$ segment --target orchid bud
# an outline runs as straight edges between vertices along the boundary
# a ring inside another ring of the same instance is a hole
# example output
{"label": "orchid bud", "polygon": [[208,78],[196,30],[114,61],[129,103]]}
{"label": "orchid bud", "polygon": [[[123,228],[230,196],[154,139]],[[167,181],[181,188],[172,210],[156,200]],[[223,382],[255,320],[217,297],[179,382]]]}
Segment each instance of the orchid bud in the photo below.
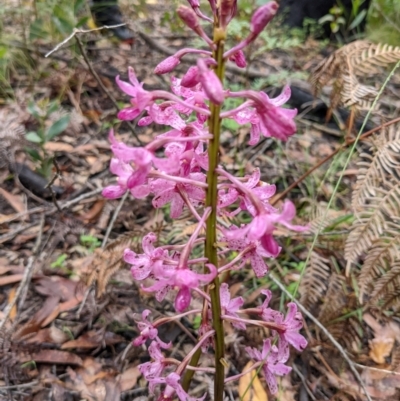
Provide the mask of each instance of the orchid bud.
{"label": "orchid bud", "polygon": [[279,6],[275,1],[271,1],[265,5],[258,8],[253,15],[251,21],[250,29],[252,34],[255,36],[259,35],[264,29],[266,25],[270,22],[277,12]]}
{"label": "orchid bud", "polygon": [[215,104],[220,104],[224,101],[225,95],[222,85],[219,79],[216,75],[215,72],[209,69],[204,59],[200,59],[197,61],[197,65],[199,73],[199,79],[204,91],[211,102]]}
{"label": "orchid bud", "polygon": [[204,39],[207,44],[211,47],[214,47],[213,42],[207,35],[199,24],[199,20],[195,11],[188,7],[182,5],[177,8],[177,13],[181,20],[191,29],[202,38]]}
{"label": "orchid bud", "polygon": [[216,12],[216,4],[215,0],[208,0],[210,4],[210,6],[214,15]]}
{"label": "orchid bud", "polygon": [[198,34],[200,35],[200,33],[201,27],[200,27],[198,18],[195,12],[190,8],[186,6],[180,5],[177,10],[177,13],[180,18],[187,26]]}
{"label": "orchid bud", "polygon": [[165,74],[171,72],[176,66],[180,64],[180,60],[178,57],[174,56],[170,56],[165,59],[155,67],[154,72],[156,74]]}
{"label": "orchid bud", "polygon": [[200,7],[200,3],[199,0],[188,0],[188,2],[193,9],[198,8]]}
{"label": "orchid bud", "polygon": [[220,12],[221,26],[222,28],[226,28],[229,23],[235,15],[237,11],[237,0],[222,0],[220,6]]}
{"label": "orchid bud", "polygon": [[229,60],[233,61],[239,68],[244,68],[248,65],[247,64],[243,51],[239,50],[231,56],[230,55]]}
{"label": "orchid bud", "polygon": [[189,306],[191,301],[191,296],[189,288],[185,286],[183,286],[179,291],[176,297],[174,304],[175,310],[178,312],[182,312],[186,310]]}
{"label": "orchid bud", "polygon": [[188,88],[191,88],[197,85],[200,81],[199,77],[198,68],[195,66],[191,66],[183,77],[181,81],[181,86]]}

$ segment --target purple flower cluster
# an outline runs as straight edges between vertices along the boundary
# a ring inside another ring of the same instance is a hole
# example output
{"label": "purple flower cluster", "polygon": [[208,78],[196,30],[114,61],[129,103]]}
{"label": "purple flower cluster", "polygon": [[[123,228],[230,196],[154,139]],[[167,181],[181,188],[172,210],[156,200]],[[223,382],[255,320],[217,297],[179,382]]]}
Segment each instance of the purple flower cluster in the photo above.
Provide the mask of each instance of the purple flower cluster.
{"label": "purple flower cluster", "polygon": [[[219,164],[215,170],[210,168],[209,143],[216,138],[213,127],[208,124],[209,119],[215,117],[215,106],[220,106],[218,119],[229,118],[241,124],[251,124],[249,145],[257,144],[261,135],[286,141],[296,130],[294,119],[297,111],[281,107],[290,98],[290,87],[285,88],[277,98],[270,98],[265,93],[249,90],[234,92],[224,88],[217,74],[216,43],[207,36],[200,23],[216,21],[220,33],[224,31],[238,9],[236,0],[209,0],[213,19],[203,13],[198,0],[188,0],[190,7],[179,6],[178,15],[205,43],[207,50],[185,48],[161,62],[155,69],[156,74],[165,74],[174,70],[187,53],[199,56],[196,65],[190,67],[181,79],[171,77],[171,91],[146,91],[138,79],[133,68],[129,68],[129,83],[117,77],[116,81],[121,90],[130,97],[130,106],[120,111],[118,117],[122,120],[138,119],[138,126],[144,126],[154,123],[168,127],[166,132],[158,135],[145,147],[131,147],[119,141],[111,130],[109,137],[113,154],[109,170],[117,176],[117,183],[104,188],[103,195],[110,199],[119,198],[128,191],[136,198],[152,197],[152,204],[156,209],[169,204],[171,219],[178,219],[186,207],[191,212],[198,224],[188,242],[182,245],[155,246],[158,237],[153,233],[145,234],[142,244],[144,254],[138,254],[129,249],[125,250],[124,259],[130,265],[133,278],[141,283],[143,291],[155,294],[156,300],[161,301],[168,295],[173,297],[175,309],[179,314],[172,318],[163,318],[151,323],[148,319],[149,311],[144,311],[141,320],[137,322],[140,334],[134,341],[135,346],[148,345],[148,351],[152,361],[140,365],[140,371],[150,384],[150,392],[154,393],[156,385],[162,385],[160,400],[169,400],[177,397],[181,400],[195,400],[184,391],[181,382],[181,375],[189,366],[190,357],[197,351],[212,347],[214,334],[210,285],[223,271],[243,269],[249,261],[256,277],[262,277],[269,271],[264,258],[274,258],[282,251],[274,237],[275,228],[280,224],[294,231],[303,231],[308,228],[291,224],[295,214],[294,205],[287,200],[279,211],[269,203],[277,188],[262,181],[260,171],[256,168],[250,175],[239,178],[232,175]],[[243,309],[244,300],[240,297],[231,299],[228,283],[222,283],[219,291],[221,320],[229,322],[238,330],[245,330],[247,325],[254,324],[270,329],[271,337],[265,340],[261,351],[247,347],[248,356],[254,360],[254,368],[260,365],[272,394],[277,391],[276,375],[283,376],[292,369],[285,365],[289,357],[289,344],[299,351],[306,347],[307,341],[299,332],[302,326],[302,319],[294,303],[289,303],[286,316],[268,307],[271,296],[270,291],[263,291],[266,299],[259,308]],[[157,326],[189,314],[199,314],[202,318],[199,341],[187,357],[182,361],[164,357],[163,352],[172,345],[159,340]],[[236,226],[216,225],[216,244],[224,255],[233,255],[226,264],[217,266],[205,258],[192,257],[196,248],[204,246],[207,237],[203,233],[212,212],[226,219],[245,212],[251,218],[249,223]],[[252,18],[248,37],[233,48],[223,53],[223,62],[233,62],[241,68],[247,66],[243,49],[256,38],[277,12],[277,3],[270,2],[256,10]],[[210,172],[217,181],[215,209],[206,203]],[[203,310],[190,310],[193,291],[203,298]],[[223,108],[224,100],[230,98],[242,98],[242,104],[231,110]],[[249,312],[257,315],[257,320],[248,319]]]}

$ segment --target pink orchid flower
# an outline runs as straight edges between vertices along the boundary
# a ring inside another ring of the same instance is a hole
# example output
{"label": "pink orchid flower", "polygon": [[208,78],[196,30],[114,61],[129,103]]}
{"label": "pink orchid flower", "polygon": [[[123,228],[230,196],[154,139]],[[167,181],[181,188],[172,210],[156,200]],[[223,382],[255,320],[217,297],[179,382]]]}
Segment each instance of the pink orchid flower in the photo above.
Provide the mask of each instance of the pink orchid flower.
{"label": "pink orchid flower", "polygon": [[288,374],[293,369],[283,364],[288,360],[284,359],[280,359],[276,346],[271,346],[271,339],[265,339],[263,345],[263,347],[261,352],[255,348],[247,347],[245,349],[249,355],[253,360],[258,361],[263,363],[262,368],[263,373],[268,386],[272,394],[276,394],[278,390],[277,381],[275,375],[279,376],[283,376]]}

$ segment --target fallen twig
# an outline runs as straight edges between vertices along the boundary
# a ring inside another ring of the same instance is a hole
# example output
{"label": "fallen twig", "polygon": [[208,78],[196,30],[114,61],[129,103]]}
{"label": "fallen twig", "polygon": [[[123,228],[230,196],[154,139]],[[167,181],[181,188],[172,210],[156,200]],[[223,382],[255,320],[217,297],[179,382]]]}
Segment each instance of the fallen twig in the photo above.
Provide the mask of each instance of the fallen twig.
{"label": "fallen twig", "polygon": [[11,311],[15,305],[25,287],[25,286],[29,285],[30,279],[32,275],[35,258],[36,257],[32,256],[30,257],[29,257],[27,265],[25,269],[24,275],[22,279],[14,297],[11,301],[6,307],[3,313],[4,313],[4,317],[2,321],[0,323],[0,330],[3,330],[2,329],[9,318]]}
{"label": "fallen twig", "polygon": [[113,25],[109,26],[105,25],[101,27],[85,30],[74,28],[71,34],[65,39],[53,48],[52,50],[45,54],[46,58],[57,51],[64,45],[67,43],[78,34],[82,34],[89,33],[96,31],[99,31],[105,29],[113,29],[127,25],[125,24],[127,23],[123,23],[121,24]]}
{"label": "fallen twig", "polygon": [[108,239],[118,215],[121,210],[124,203],[128,196],[129,192],[130,191],[127,191],[120,201],[112,216],[112,217],[108,225],[107,230],[103,239],[101,247],[102,248],[104,249],[107,243]]}

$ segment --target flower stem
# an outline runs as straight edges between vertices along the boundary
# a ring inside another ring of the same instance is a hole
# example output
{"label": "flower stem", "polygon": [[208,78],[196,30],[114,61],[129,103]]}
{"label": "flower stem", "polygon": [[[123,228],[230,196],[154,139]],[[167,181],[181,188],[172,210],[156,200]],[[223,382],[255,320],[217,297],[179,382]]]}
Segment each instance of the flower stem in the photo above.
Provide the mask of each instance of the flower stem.
{"label": "flower stem", "polygon": [[[218,253],[216,245],[217,241],[216,228],[217,230],[217,214],[218,176],[216,169],[219,163],[219,154],[221,123],[221,106],[210,103],[210,110],[211,114],[208,120],[209,131],[213,138],[209,140],[208,155],[209,163],[207,177],[207,181],[206,200],[205,207],[211,207],[211,212],[206,222],[205,256],[209,262],[218,268]],[[215,332],[215,366],[214,389],[214,400],[219,401],[223,399],[224,382],[225,378],[224,363],[224,349],[225,351],[223,322],[221,318],[220,290],[220,283],[218,275],[209,286],[213,324],[213,328]],[[224,46],[224,36],[218,28],[214,28],[214,41],[217,45],[213,55],[217,63],[214,71],[222,83],[225,71],[225,62],[223,58]],[[195,371],[187,370],[182,380],[182,388],[187,391]],[[189,364],[191,366],[197,366],[199,360],[201,355],[201,349],[198,349],[194,354]]]}
{"label": "flower stem", "polygon": [[[221,120],[220,116],[221,110],[221,106],[210,103],[210,109],[211,115],[208,120],[209,126],[209,130],[213,137],[209,142],[208,155],[209,163],[207,177],[207,184],[206,207],[211,207],[211,212],[206,222],[206,230],[205,255],[211,264],[218,267],[217,237],[216,233],[217,223],[217,199],[218,193],[217,189],[218,179],[218,175],[216,169],[219,163],[219,152],[220,140]],[[223,399],[223,395],[225,374],[223,361],[224,357],[224,337],[223,322],[221,318],[220,289],[220,283],[218,275],[209,287],[211,302],[211,307],[213,323],[213,327],[215,331],[215,369],[216,369],[214,381],[214,400],[219,401]],[[221,38],[216,39],[217,33],[222,33],[215,28],[216,49],[214,55],[217,64],[215,73],[223,83],[224,73],[224,61],[223,57],[224,47],[224,40]]]}

